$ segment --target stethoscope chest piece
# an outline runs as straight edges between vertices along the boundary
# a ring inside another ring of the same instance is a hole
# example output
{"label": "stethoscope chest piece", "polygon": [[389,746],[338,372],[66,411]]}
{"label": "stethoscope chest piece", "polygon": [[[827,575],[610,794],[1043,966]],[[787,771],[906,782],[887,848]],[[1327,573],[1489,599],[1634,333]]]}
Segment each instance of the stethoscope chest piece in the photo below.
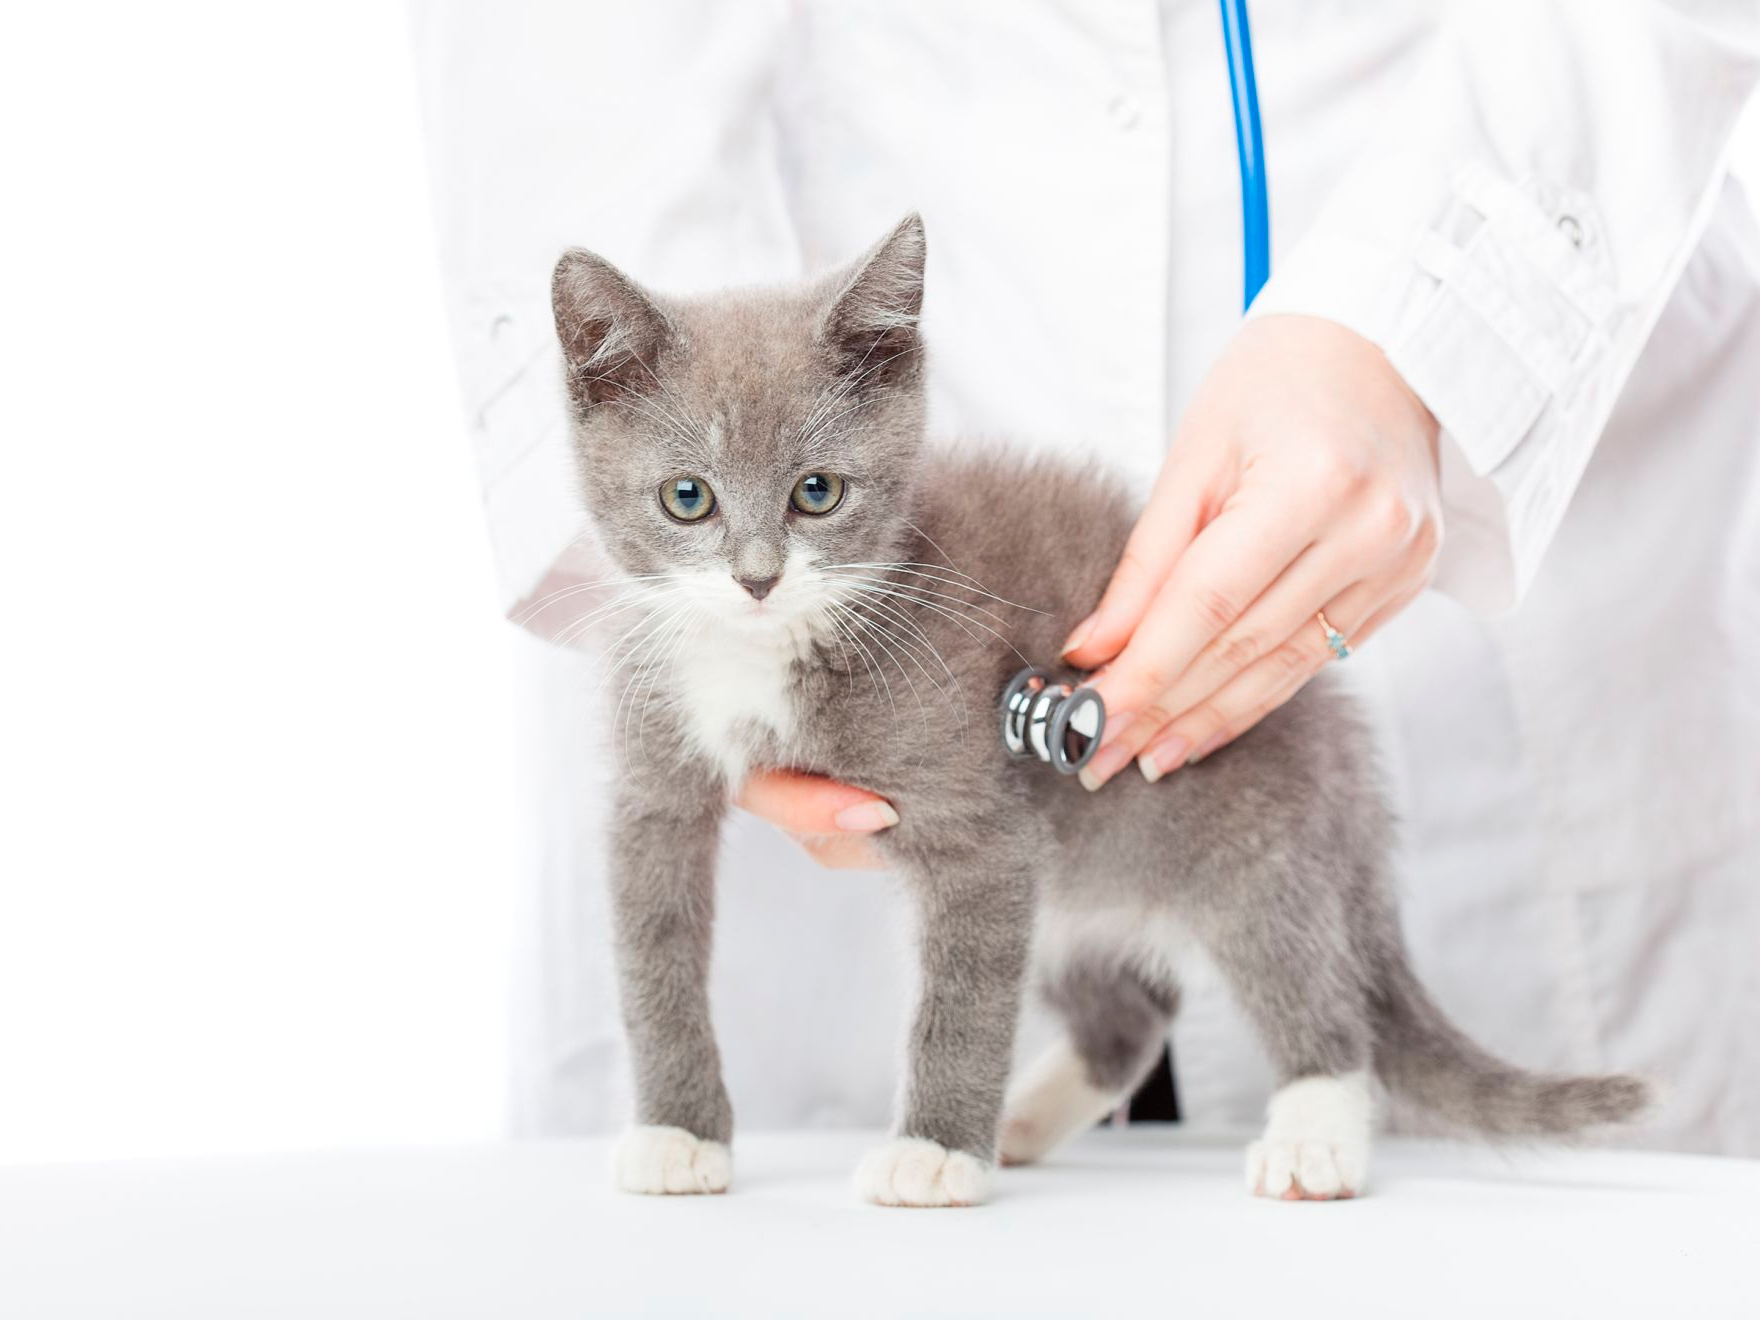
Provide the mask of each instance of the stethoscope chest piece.
{"label": "stethoscope chest piece", "polygon": [[1046,670],[1030,666],[1017,673],[1004,690],[1001,700],[1002,738],[1009,752],[1016,759],[1035,758],[1050,764],[1062,774],[1075,775],[1097,751],[1105,721],[1104,703],[1098,693],[1089,688],[1074,689]]}

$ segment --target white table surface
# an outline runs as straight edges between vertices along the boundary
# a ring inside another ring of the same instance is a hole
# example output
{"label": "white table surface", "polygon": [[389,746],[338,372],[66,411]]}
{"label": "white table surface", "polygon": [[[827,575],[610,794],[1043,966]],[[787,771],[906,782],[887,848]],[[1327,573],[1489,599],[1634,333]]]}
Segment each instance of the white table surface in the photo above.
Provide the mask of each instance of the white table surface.
{"label": "white table surface", "polygon": [[249,1320],[425,1320],[624,1316],[1115,1316],[1442,1317],[1760,1316],[1760,1162],[1596,1151],[1496,1154],[1466,1147],[1382,1140],[1367,1197],[1337,1204],[1283,1204],[1245,1195],[1238,1139],[1140,1130],[1091,1133],[1038,1168],[1002,1171],[990,1206],[963,1210],[885,1210],[856,1202],[848,1175],[869,1134],[743,1135],[737,1146],[734,1191],[720,1198],[638,1198],[609,1190],[605,1142],[570,1142],[443,1150],[0,1169],[0,1315],[10,1320],[104,1317]]}

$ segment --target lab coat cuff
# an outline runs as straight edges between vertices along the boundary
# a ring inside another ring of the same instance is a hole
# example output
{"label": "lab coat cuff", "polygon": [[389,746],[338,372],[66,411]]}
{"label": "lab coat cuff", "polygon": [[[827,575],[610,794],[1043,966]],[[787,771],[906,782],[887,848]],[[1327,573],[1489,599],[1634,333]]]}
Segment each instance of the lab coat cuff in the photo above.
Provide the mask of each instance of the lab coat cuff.
{"label": "lab coat cuff", "polygon": [[497,571],[500,604],[505,614],[540,636],[551,637],[565,610],[535,608],[534,601],[575,579],[586,582],[603,576],[602,571],[583,574],[579,561],[588,550],[570,450],[566,415],[560,400],[559,367],[551,369],[547,351],[521,354],[521,364],[505,378],[486,390],[484,399],[468,409],[486,520]]}
{"label": "lab coat cuff", "polygon": [[[1476,163],[1460,170],[1444,189],[1379,190],[1376,214],[1354,213],[1355,189],[1342,192],[1314,231],[1297,246],[1255,302],[1251,314],[1308,314],[1338,322],[1376,344],[1440,423],[1443,436],[1443,493],[1447,534],[1436,585],[1483,614],[1513,607],[1531,579],[1570,494],[1571,434],[1560,422],[1606,361],[1616,297],[1593,200],[1531,182],[1519,188]],[[1407,218],[1389,220],[1396,195]]]}

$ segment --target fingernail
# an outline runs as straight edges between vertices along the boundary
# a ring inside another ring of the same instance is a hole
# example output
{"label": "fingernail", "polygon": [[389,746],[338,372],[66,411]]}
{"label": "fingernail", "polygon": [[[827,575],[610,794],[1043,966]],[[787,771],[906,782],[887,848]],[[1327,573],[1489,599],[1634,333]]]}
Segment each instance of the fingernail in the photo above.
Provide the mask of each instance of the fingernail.
{"label": "fingernail", "polygon": [[1198,763],[1227,741],[1227,731],[1221,731],[1211,736],[1196,752],[1192,754],[1187,763],[1189,765]]}
{"label": "fingernail", "polygon": [[897,825],[900,818],[890,803],[883,801],[873,801],[861,803],[842,809],[834,815],[833,822],[842,831],[849,833],[871,833]]}
{"label": "fingernail", "polygon": [[1095,616],[1091,615],[1078,625],[1071,634],[1059,653],[1060,658],[1066,656],[1081,646],[1093,631],[1095,626]]}
{"label": "fingernail", "polygon": [[1179,767],[1190,743],[1185,738],[1176,736],[1168,741],[1158,745],[1138,758],[1138,767],[1144,778],[1151,783],[1158,782],[1169,770]]}
{"label": "fingernail", "polygon": [[1132,758],[1128,749],[1118,745],[1103,746],[1095,755],[1092,761],[1078,773],[1079,781],[1090,791],[1096,791]]}

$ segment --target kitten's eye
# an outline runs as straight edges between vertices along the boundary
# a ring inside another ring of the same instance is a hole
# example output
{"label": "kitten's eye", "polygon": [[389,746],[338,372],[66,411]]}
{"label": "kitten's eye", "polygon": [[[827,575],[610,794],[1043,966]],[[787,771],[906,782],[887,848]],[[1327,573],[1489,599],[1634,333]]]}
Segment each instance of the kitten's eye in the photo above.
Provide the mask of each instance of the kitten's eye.
{"label": "kitten's eye", "polygon": [[676,520],[683,522],[695,522],[707,517],[715,509],[715,499],[712,491],[706,482],[694,476],[678,476],[667,480],[660,489],[660,500],[665,511]]}
{"label": "kitten's eye", "polygon": [[811,515],[822,515],[830,512],[837,507],[843,497],[845,484],[842,478],[834,474],[824,473],[813,473],[802,478],[795,486],[791,496],[791,505],[799,512]]}

